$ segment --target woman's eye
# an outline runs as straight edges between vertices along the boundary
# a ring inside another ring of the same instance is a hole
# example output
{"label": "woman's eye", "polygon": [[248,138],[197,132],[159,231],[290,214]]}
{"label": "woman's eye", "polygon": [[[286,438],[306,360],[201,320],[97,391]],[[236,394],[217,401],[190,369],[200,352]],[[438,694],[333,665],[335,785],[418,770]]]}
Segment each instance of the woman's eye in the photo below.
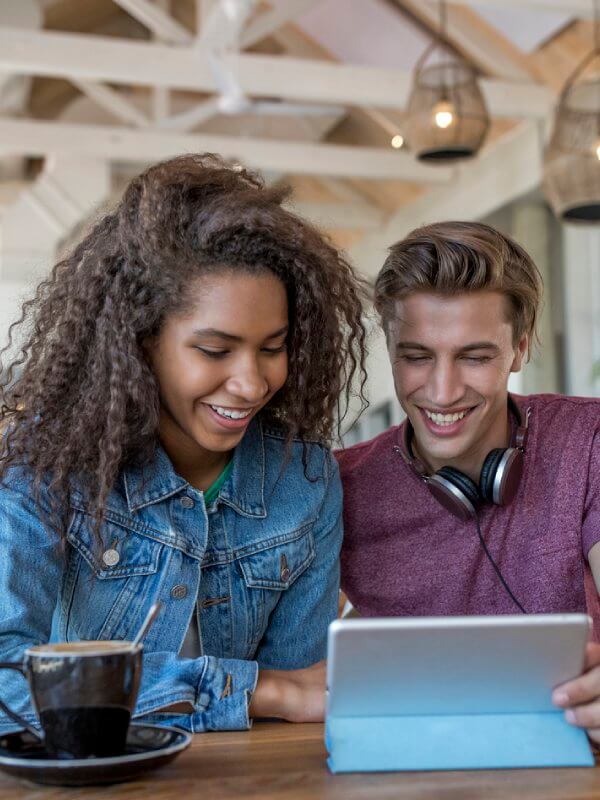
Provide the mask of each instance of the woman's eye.
{"label": "woman's eye", "polygon": [[263,348],[263,352],[267,353],[268,354],[276,354],[284,352],[287,350],[287,345],[285,342],[284,344],[276,348]]}
{"label": "woman's eye", "polygon": [[199,347],[195,348],[208,357],[217,359],[225,356],[230,352],[227,350],[212,350],[207,348]]}

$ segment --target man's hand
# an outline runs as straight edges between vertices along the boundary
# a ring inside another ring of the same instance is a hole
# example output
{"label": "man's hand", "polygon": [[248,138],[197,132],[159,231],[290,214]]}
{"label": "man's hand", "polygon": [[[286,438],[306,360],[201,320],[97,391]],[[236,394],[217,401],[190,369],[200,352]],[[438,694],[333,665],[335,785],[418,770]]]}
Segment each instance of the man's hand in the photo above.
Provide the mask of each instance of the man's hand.
{"label": "man's hand", "polygon": [[294,722],[323,722],[325,709],[326,661],[324,660],[310,667],[296,670],[260,670],[258,682],[250,704],[250,717],[275,717]]}
{"label": "man's hand", "polygon": [[578,678],[561,685],[554,690],[552,697],[554,704],[565,709],[565,717],[568,722],[576,726],[585,728],[590,739],[595,743],[600,744],[600,644],[588,643],[586,650],[586,655],[583,674]]}

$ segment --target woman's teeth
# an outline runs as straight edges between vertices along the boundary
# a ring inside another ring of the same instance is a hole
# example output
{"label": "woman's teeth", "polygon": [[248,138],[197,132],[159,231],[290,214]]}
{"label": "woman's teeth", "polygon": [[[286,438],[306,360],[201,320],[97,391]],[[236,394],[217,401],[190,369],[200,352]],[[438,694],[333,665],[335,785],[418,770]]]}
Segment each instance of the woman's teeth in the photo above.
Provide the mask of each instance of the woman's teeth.
{"label": "woman's teeth", "polygon": [[468,410],[451,414],[442,414],[428,411],[427,409],[424,409],[426,416],[436,424],[441,426],[450,425],[462,419],[468,412]]}
{"label": "woman's teeth", "polygon": [[218,414],[223,417],[230,419],[242,419],[250,415],[253,409],[243,410],[237,410],[229,409],[213,405],[209,406]]}

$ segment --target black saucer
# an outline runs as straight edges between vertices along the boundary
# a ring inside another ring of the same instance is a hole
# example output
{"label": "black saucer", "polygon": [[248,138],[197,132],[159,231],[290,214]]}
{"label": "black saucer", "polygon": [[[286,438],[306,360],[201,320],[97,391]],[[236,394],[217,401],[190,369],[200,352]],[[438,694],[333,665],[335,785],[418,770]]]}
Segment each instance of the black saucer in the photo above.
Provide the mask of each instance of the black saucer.
{"label": "black saucer", "polygon": [[70,786],[117,783],[133,779],[141,774],[170,762],[191,743],[191,734],[174,728],[134,723],[129,726],[125,755],[106,758],[58,759],[47,754],[43,745],[25,730],[0,736],[0,769],[14,776],[39,783]]}

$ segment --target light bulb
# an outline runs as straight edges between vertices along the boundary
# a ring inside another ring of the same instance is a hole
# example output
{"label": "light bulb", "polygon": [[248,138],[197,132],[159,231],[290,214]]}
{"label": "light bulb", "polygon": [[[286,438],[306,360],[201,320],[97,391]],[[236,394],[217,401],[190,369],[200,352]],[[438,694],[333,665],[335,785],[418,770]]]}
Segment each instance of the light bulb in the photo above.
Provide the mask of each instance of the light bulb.
{"label": "light bulb", "polygon": [[594,145],[594,148],[596,156],[600,162],[600,141]]}
{"label": "light bulb", "polygon": [[445,101],[439,101],[434,107],[432,113],[434,124],[439,128],[446,129],[454,123],[455,119],[455,109],[452,103]]}
{"label": "light bulb", "polygon": [[404,141],[404,140],[402,136],[403,135],[397,134],[392,137],[391,142],[391,146],[396,149],[399,149],[403,147]]}

